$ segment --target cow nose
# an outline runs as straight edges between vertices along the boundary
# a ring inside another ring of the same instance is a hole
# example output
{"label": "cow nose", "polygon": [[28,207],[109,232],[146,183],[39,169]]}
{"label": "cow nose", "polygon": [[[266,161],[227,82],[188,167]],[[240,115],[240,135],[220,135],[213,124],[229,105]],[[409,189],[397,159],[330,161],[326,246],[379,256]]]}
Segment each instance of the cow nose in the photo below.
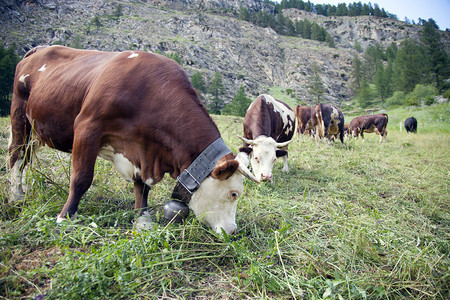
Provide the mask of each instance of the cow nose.
{"label": "cow nose", "polygon": [[272,174],[261,174],[261,180],[264,181],[272,181]]}
{"label": "cow nose", "polygon": [[231,225],[232,224],[225,226],[217,226],[215,229],[216,233],[217,233],[221,234],[223,229],[228,235],[235,235],[237,231],[237,226],[235,224]]}

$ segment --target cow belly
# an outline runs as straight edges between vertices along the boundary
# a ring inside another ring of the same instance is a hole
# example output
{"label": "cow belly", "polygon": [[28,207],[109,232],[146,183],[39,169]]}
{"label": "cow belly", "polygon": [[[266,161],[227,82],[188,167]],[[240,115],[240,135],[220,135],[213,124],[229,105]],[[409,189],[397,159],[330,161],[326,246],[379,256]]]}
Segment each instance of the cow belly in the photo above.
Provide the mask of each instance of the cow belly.
{"label": "cow belly", "polygon": [[367,133],[371,133],[375,132],[375,130],[378,132],[378,130],[376,130],[376,127],[374,125],[370,126],[370,127],[363,130],[363,131]]}
{"label": "cow belly", "polygon": [[123,176],[125,180],[130,181],[134,178],[139,177],[141,173],[140,169],[133,165],[124,155],[120,153],[116,153],[112,146],[106,146],[101,149],[98,156],[109,161],[113,163],[116,170]]}

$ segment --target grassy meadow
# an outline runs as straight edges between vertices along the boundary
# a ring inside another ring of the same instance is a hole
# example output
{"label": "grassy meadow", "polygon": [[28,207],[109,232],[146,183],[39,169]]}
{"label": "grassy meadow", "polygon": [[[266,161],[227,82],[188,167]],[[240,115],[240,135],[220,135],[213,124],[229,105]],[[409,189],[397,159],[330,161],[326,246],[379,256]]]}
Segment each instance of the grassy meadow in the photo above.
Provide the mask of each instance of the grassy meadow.
{"label": "grassy meadow", "polygon": [[[167,177],[150,192],[150,203],[157,211],[153,228],[140,233],[132,227],[135,216],[132,184],[122,179],[109,162],[97,160],[94,183],[80,203],[77,220],[57,226],[55,218],[67,198],[71,156],[44,148],[27,172],[29,188],[25,201],[8,203],[9,179],[7,164],[8,118],[0,119],[0,299],[41,298],[54,299],[328,299],[449,299],[450,273],[450,194],[450,108],[448,104],[410,109],[400,108],[389,111],[388,142],[379,144],[379,136],[367,133],[365,141],[349,139],[346,148],[336,141],[329,147],[323,142],[318,146],[308,137],[296,139],[289,145],[289,173],[282,173],[282,159],[274,166],[274,183],[257,184],[244,179],[245,190],[237,209],[238,235],[220,237],[198,222],[192,212],[184,224],[169,224],[161,215],[161,207],[169,198],[176,181]],[[242,117],[214,116],[224,139],[235,153],[242,143],[236,136],[242,134]],[[400,123],[412,114],[418,119],[418,134],[409,134],[400,129]]]}

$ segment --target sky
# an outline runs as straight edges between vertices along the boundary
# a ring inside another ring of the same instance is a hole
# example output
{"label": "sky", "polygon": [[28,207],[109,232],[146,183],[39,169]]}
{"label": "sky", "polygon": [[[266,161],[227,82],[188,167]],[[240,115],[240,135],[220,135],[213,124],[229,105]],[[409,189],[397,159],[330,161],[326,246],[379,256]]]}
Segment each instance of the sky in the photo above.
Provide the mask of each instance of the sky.
{"label": "sky", "polygon": [[446,28],[450,28],[450,0],[370,0],[353,0],[349,1],[345,0],[310,0],[311,3],[318,4],[329,4],[337,6],[340,3],[352,3],[356,2],[367,3],[378,4],[379,8],[384,8],[386,12],[396,15],[399,20],[404,21],[406,16],[412,23],[413,19],[417,25],[419,18],[426,20],[432,18],[437,24],[440,30],[446,30]]}

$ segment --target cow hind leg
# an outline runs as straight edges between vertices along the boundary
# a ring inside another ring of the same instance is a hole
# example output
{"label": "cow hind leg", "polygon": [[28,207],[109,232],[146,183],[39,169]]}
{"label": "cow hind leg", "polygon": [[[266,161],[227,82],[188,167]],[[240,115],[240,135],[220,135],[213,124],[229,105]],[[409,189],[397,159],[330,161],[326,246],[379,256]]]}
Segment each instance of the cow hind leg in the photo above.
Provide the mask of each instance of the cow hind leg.
{"label": "cow hind leg", "polygon": [[11,172],[10,174],[11,178],[10,195],[9,202],[15,202],[13,201],[23,200],[25,195],[24,191],[24,187],[22,182],[24,169],[31,159],[32,147],[29,147],[30,143],[31,126],[24,116],[20,116],[12,114],[11,117],[11,122],[9,142],[8,148],[9,154],[9,165]]}

